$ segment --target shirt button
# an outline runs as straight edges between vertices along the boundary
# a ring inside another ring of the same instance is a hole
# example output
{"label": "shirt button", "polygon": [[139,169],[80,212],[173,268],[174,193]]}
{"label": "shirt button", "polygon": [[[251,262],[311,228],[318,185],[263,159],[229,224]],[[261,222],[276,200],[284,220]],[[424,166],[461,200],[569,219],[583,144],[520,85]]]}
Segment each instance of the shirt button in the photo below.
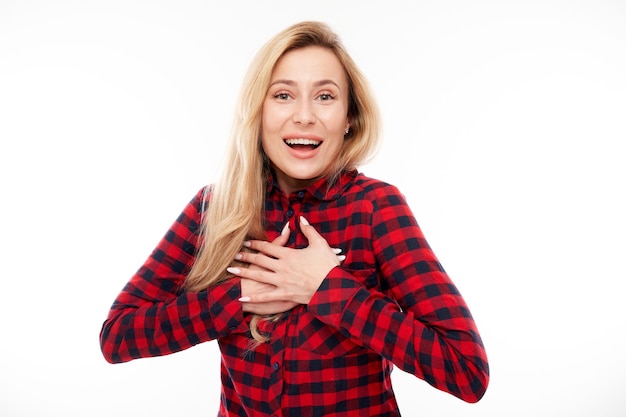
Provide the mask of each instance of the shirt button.
{"label": "shirt button", "polygon": [[294,213],[294,211],[290,209],[287,212],[287,216],[290,217],[292,217]]}
{"label": "shirt button", "polygon": [[279,369],[279,363],[275,362],[272,367],[273,367],[273,368],[275,371]]}
{"label": "shirt button", "polygon": [[303,198],[305,193],[303,192],[305,191],[299,191],[301,192],[297,192],[299,193],[297,194],[299,198]]}

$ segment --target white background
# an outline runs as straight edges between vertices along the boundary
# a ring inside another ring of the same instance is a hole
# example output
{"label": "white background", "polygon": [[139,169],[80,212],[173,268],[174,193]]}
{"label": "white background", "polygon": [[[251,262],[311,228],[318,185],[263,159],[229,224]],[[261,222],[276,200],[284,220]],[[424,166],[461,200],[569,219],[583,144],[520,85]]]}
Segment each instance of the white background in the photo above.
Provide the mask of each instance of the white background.
{"label": "white background", "polygon": [[626,316],[622,302],[626,224],[624,218],[626,111],[626,3],[619,1],[327,1],[86,1],[0,0],[0,175],[1,187],[0,416],[216,416],[219,398],[219,358],[215,343],[206,343],[175,355],[110,366],[99,352],[98,333],[112,301],[196,191],[216,177],[243,73],[254,53],[270,36],[301,19],[326,20],[340,35],[374,88],[385,120],[384,144],[376,160],[361,171],[397,185],[406,195],[433,248],[469,303],[487,347],[492,375],[490,388],[479,404],[468,405],[396,369],[393,381],[404,416],[626,416],[624,389]]}

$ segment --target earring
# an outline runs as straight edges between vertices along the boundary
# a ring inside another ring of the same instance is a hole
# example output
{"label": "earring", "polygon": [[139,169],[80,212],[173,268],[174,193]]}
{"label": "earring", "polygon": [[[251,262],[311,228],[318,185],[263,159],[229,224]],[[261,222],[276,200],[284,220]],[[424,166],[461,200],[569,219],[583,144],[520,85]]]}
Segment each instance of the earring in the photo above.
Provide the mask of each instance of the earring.
{"label": "earring", "polygon": [[350,127],[348,126],[345,131],[345,135],[347,135],[349,132]]}

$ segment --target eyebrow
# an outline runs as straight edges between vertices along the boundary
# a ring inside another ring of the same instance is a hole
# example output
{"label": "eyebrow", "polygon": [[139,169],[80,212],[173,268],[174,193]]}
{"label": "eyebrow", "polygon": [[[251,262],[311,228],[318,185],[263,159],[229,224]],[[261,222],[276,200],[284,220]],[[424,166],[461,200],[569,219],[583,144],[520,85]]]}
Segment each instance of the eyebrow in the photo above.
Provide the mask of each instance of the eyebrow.
{"label": "eyebrow", "polygon": [[[314,87],[318,87],[326,85],[331,84],[335,86],[339,89],[341,89],[338,84],[334,81],[330,79],[325,79],[314,82],[313,85]],[[294,86],[298,84],[295,81],[287,79],[278,79],[271,83],[270,87],[275,85],[278,84],[285,84],[290,86]]]}

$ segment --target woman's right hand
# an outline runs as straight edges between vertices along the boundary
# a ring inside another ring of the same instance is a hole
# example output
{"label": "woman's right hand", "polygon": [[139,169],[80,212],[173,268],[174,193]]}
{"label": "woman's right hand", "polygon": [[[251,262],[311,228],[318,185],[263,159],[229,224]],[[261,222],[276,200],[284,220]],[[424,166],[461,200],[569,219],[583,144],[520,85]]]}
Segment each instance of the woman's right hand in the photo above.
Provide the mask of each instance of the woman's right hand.
{"label": "woman's right hand", "polygon": [[[242,303],[243,311],[260,315],[269,315],[281,313],[291,310],[299,304],[295,302],[286,300],[284,301],[274,301],[263,303],[250,304]],[[241,278],[241,293],[242,297],[272,291],[277,288],[273,285],[245,278]],[[288,222],[281,233],[272,243],[279,246],[285,246],[289,238],[290,232]],[[252,270],[256,269],[260,270],[264,268],[254,265],[249,265],[248,268]]]}

